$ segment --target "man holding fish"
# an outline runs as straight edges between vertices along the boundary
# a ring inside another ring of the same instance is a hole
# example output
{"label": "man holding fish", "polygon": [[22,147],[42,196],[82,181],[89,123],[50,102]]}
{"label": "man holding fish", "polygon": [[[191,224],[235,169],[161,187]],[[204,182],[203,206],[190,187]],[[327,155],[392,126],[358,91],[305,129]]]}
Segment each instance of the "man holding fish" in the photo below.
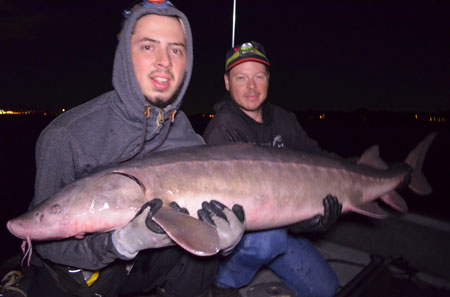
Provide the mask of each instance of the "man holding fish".
{"label": "man holding fish", "polygon": [[[182,112],[175,113],[181,102],[192,70],[192,45],[189,24],[184,15],[166,1],[144,1],[127,13],[116,54],[113,77],[114,90],[103,95],[58,117],[43,131],[38,141],[36,152],[37,169],[36,192],[29,211],[7,223],[8,230],[30,246],[33,240],[40,257],[31,258],[30,296],[115,296],[122,294],[148,292],[158,286],[160,296],[196,296],[206,291],[211,284],[217,267],[216,257],[196,257],[181,251],[182,247],[196,255],[207,256],[221,251],[225,254],[231,253],[241,239],[244,230],[253,231],[277,228],[297,223],[294,231],[323,231],[332,225],[342,211],[352,211],[378,218],[387,216],[375,201],[378,197],[398,211],[407,211],[406,203],[394,190],[411,175],[409,187],[419,194],[429,194],[430,188],[420,171],[427,150],[435,134],[428,135],[408,156],[404,167],[388,169],[379,157],[376,146],[365,152],[357,164],[332,156],[303,152],[313,146],[290,113],[268,106],[283,119],[294,124],[292,129],[268,129],[271,147],[263,147],[267,140],[250,140],[251,134],[230,130],[224,135],[228,142],[253,142],[259,145],[240,144],[217,146],[205,146]],[[236,87],[237,91],[253,100],[266,99],[255,88],[256,82],[267,91],[268,71],[247,74],[252,78],[251,93]],[[234,70],[254,62],[239,59],[247,56],[238,49],[237,60],[233,53],[226,66],[231,69],[229,79],[239,79]],[[312,267],[325,273],[328,280],[334,280],[327,265],[318,265],[320,256],[307,265],[298,267]],[[284,145],[294,144],[303,137],[299,151],[279,150]],[[276,253],[281,241],[275,240],[273,244],[259,246]],[[309,293],[323,296],[333,293],[333,286],[328,286],[327,293],[314,289]],[[293,278],[293,282],[308,279],[318,284],[325,278],[319,277]],[[314,249],[296,249],[295,261],[305,256],[301,253]],[[295,138],[284,137],[283,131],[294,131]],[[262,122],[270,126],[263,109]],[[241,51],[247,53],[251,46],[244,44]],[[225,79],[231,93],[234,87]]]}
{"label": "man holding fish", "polygon": [[[298,123],[295,115],[267,101],[270,72],[270,63],[263,46],[256,41],[241,43],[227,51],[224,80],[229,96],[215,105],[216,114],[207,127],[204,134],[205,141],[209,144],[220,144],[242,142],[283,149],[284,147],[308,153],[324,153],[313,140],[308,137]],[[241,297],[238,289],[247,285],[262,266],[268,266],[298,296],[333,296],[337,290],[338,284],[336,275],[310,241],[303,237],[288,235],[286,228],[246,233],[232,255],[225,260],[219,268],[213,291],[213,297]],[[328,195],[324,200],[324,216],[318,215],[288,228],[296,233],[325,231],[333,225],[339,217],[342,206],[335,197]]]}
{"label": "man holding fish", "polygon": [[[42,203],[65,186],[80,178],[104,168],[159,151],[175,148],[205,144],[202,138],[196,134],[184,113],[178,110],[191,77],[193,58],[192,36],[188,19],[168,1],[142,1],[124,12],[125,18],[114,60],[113,81],[114,89],[59,116],[43,130],[37,142],[36,151],[37,172],[35,186],[35,195],[30,208]],[[215,257],[202,258],[192,255],[174,244],[166,234],[151,219],[161,207],[161,200],[155,199],[145,204],[130,223],[113,232],[94,234],[80,234],[75,238],[33,243],[36,251],[31,259],[31,285],[28,291],[30,296],[111,296],[140,292],[148,292],[158,287],[160,296],[199,296],[209,288],[218,265]],[[244,231],[245,221],[243,210],[237,205],[231,210],[216,202],[203,203],[202,218],[217,225],[221,250],[230,252],[239,241]],[[170,206],[181,212],[185,211],[175,203]],[[51,211],[62,211],[56,205]],[[107,208],[109,205],[93,206]]]}

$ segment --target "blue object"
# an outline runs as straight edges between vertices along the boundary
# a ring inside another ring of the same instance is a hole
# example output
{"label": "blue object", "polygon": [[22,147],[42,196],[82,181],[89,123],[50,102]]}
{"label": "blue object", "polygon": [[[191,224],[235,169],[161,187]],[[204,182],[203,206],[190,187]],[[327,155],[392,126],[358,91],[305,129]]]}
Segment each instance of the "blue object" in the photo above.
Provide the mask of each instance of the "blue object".
{"label": "blue object", "polygon": [[334,296],[338,288],[338,280],[334,272],[322,256],[308,239],[294,236],[288,235],[285,229],[273,229],[275,230],[246,233],[231,255],[222,262],[216,276],[216,286],[224,288],[240,288],[249,284],[258,270],[263,266],[269,267],[297,296],[320,297]]}
{"label": "blue object", "polygon": [[143,0],[141,1],[137,1],[133,2],[130,8],[126,9],[123,10],[122,14],[125,19],[128,19],[133,11],[137,6],[142,6],[146,8],[151,7],[151,8],[164,9],[170,6],[174,7],[174,6],[170,1],[166,0]]}

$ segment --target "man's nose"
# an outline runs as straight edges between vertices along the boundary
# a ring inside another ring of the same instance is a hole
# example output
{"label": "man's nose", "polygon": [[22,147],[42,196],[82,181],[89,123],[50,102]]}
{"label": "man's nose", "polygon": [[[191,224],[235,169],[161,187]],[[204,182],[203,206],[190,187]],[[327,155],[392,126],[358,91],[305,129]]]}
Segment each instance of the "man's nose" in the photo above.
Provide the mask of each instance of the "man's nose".
{"label": "man's nose", "polygon": [[157,56],[156,63],[158,67],[167,68],[171,66],[171,61],[170,57],[168,53],[165,49],[160,49],[157,54]]}
{"label": "man's nose", "polygon": [[256,88],[256,84],[254,80],[254,78],[253,80],[252,78],[248,80],[247,86],[249,89],[253,89]]}

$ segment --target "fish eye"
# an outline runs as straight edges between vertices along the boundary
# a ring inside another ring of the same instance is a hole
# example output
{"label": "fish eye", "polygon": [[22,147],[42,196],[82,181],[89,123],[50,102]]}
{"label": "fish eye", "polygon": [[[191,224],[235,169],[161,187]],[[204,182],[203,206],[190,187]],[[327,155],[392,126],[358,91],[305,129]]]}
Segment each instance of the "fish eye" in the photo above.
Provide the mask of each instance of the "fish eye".
{"label": "fish eye", "polygon": [[53,205],[50,209],[50,213],[55,214],[56,214],[60,213],[61,209],[60,205],[57,204]]}

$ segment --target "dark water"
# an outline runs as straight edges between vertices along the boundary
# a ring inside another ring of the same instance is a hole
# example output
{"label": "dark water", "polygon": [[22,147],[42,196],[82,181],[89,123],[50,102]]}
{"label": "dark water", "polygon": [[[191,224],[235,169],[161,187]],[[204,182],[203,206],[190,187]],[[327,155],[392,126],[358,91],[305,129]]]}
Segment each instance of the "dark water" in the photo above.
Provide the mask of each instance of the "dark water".
{"label": "dark water", "polygon": [[[381,155],[386,162],[396,162],[404,160],[410,150],[428,133],[436,129],[439,133],[429,152],[424,165],[424,172],[433,188],[433,195],[426,197],[420,197],[410,193],[404,194],[411,211],[444,220],[450,221],[449,209],[450,201],[448,191],[450,163],[449,159],[450,149],[450,124],[437,124],[424,121],[415,121],[390,115],[367,115],[337,114],[328,117],[324,120],[319,120],[315,114],[298,114],[301,124],[311,137],[317,140],[324,149],[335,152],[345,157],[354,156],[359,156],[365,149],[374,144],[379,144]],[[0,116],[0,195],[1,199],[0,236],[2,243],[1,260],[19,251],[20,240],[14,238],[6,229],[6,221],[24,212],[33,195],[33,188],[35,171],[34,156],[34,146],[40,132],[53,118],[40,115],[32,116]],[[201,116],[192,116],[191,118],[194,128],[201,134],[209,119]]]}

